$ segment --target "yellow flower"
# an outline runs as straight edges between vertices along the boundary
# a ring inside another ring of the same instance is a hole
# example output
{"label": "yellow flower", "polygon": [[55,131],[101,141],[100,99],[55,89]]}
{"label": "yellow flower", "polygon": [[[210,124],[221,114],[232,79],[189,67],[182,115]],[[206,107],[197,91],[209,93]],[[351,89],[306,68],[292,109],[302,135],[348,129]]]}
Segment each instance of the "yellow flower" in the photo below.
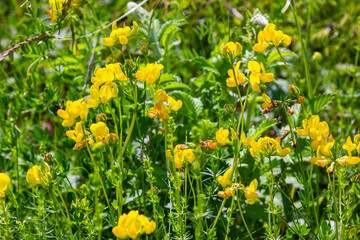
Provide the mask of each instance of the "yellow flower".
{"label": "yellow flower", "polygon": [[116,67],[110,67],[100,68],[98,65],[94,71],[94,77],[92,77],[91,82],[95,85],[99,87],[103,84],[111,81],[114,80],[115,75],[112,69]]}
{"label": "yellow flower", "polygon": [[106,105],[110,99],[115,98],[118,96],[118,89],[115,83],[114,83],[110,81],[110,82],[105,83],[103,86],[102,85],[99,92],[99,96],[100,98],[102,103]]}
{"label": "yellow flower", "polygon": [[271,23],[266,26],[265,26],[264,30],[259,32],[258,35],[257,39],[257,43],[254,45],[253,50],[257,52],[265,52],[265,51],[271,42],[277,47],[281,44],[282,44],[286,47],[290,45],[291,43],[291,37],[285,34],[281,31],[279,31],[275,30],[275,25]]}
{"label": "yellow flower", "polygon": [[48,186],[48,181],[52,179],[52,176],[50,172],[50,168],[48,164],[45,162],[44,161],[45,169],[45,177],[41,170],[41,167],[37,165],[35,165],[27,171],[26,181],[33,187],[37,185],[41,184],[44,188]]}
{"label": "yellow flower", "polygon": [[83,127],[82,129],[82,124],[81,122],[77,122],[75,126],[75,130],[70,130],[66,132],[66,134],[68,137],[72,139],[77,143],[81,142],[84,136]]}
{"label": "yellow flower", "polygon": [[169,95],[168,100],[170,105],[170,109],[171,111],[175,111],[175,112],[179,110],[182,106],[182,104],[183,104],[181,100],[177,100],[177,101],[171,97]]}
{"label": "yellow flower", "polygon": [[98,142],[107,143],[108,139],[109,131],[109,129],[104,122],[100,122],[93,124],[90,126],[90,130],[95,137],[96,142]]}
{"label": "yellow flower", "polygon": [[272,102],[272,101],[268,95],[264,93],[262,95],[264,101],[265,102],[261,105],[263,109],[265,109],[273,105]]}
{"label": "yellow flower", "polygon": [[344,145],[343,144],[343,149],[345,149],[348,153],[349,157],[350,156],[351,158],[352,154],[351,152],[356,149],[356,144],[353,143],[350,136],[349,137],[348,136]]}
{"label": "yellow flower", "polygon": [[259,63],[255,61],[249,61],[248,66],[248,68],[251,72],[250,78],[250,82],[252,85],[252,89],[255,91],[259,92],[260,90],[258,84],[263,83],[265,83],[273,81],[274,77],[275,76],[271,73],[267,73],[265,72],[265,68],[262,62]]}
{"label": "yellow flower", "polygon": [[248,146],[250,146],[252,141],[254,140],[251,138],[246,138],[245,132],[243,131],[242,131],[240,140],[242,143],[243,148],[248,148]]}
{"label": "yellow flower", "polygon": [[217,179],[220,184],[223,188],[225,188],[231,184],[231,181],[233,170],[234,169],[230,168],[223,174],[225,175],[220,176],[219,175]]}
{"label": "yellow flower", "polygon": [[330,161],[323,157],[319,156],[315,157],[311,157],[310,160],[311,163],[322,167],[325,167]]}
{"label": "yellow flower", "polygon": [[[238,85],[243,84],[246,80],[245,75],[243,73],[239,72],[239,68],[241,63],[242,62],[238,61],[234,69],[229,69],[228,72],[229,78],[227,78],[226,83],[228,87],[236,87]],[[234,75],[234,70],[235,72],[235,78]]]}
{"label": "yellow flower", "polygon": [[280,137],[276,138],[276,139],[268,137],[260,137],[257,142],[252,140],[251,145],[250,152],[253,157],[259,157],[260,155],[267,156],[277,155],[281,157],[285,157],[290,151],[290,148],[286,148],[284,149],[280,146],[281,141]]}
{"label": "yellow flower", "polygon": [[4,173],[0,173],[0,198],[6,197],[5,196],[5,191],[8,187],[10,183],[11,182],[9,177]]}
{"label": "yellow flower", "polygon": [[111,47],[119,43],[123,45],[126,45],[128,42],[128,38],[132,36],[137,34],[138,30],[139,30],[138,25],[134,20],[133,23],[133,28],[131,31],[130,27],[126,26],[122,28],[117,28],[117,24],[115,21],[112,26],[112,31],[109,37],[105,38],[102,39],[102,44],[105,46]]}
{"label": "yellow flower", "polygon": [[156,223],[153,221],[149,221],[144,215],[140,215],[137,211],[132,210],[127,215],[126,213],[122,214],[119,218],[118,225],[113,228],[112,231],[113,233],[117,238],[124,239],[128,237],[132,239],[136,239],[139,236],[144,233],[149,235],[150,234],[156,229]]}
{"label": "yellow flower", "polygon": [[241,44],[237,42],[235,43],[230,41],[230,42],[221,45],[220,50],[222,57],[229,60],[232,64],[237,57],[241,56],[242,52],[242,46]]}
{"label": "yellow flower", "polygon": [[238,137],[239,133],[237,132],[232,128],[230,128],[231,132],[231,137],[232,141],[237,141],[240,139]]}
{"label": "yellow flower", "polygon": [[255,193],[256,189],[257,189],[258,183],[257,179],[255,179],[250,183],[249,187],[244,190],[245,192],[245,196],[247,200],[250,205],[253,205],[258,197],[258,195],[259,194]]}
{"label": "yellow flower", "polygon": [[141,67],[136,73],[136,77],[139,81],[143,82],[147,82],[148,84],[152,84],[159,78],[161,69],[165,68],[164,67],[162,64],[158,64],[157,62],[153,63],[150,63],[145,66],[146,67]]}
{"label": "yellow flower", "polygon": [[85,102],[88,108],[91,108],[96,109],[99,105],[101,103],[100,99],[99,86],[95,85],[92,85],[90,88],[90,99],[85,99]]}
{"label": "yellow flower", "polygon": [[50,19],[52,22],[56,22],[57,16],[57,12],[62,10],[63,6],[63,2],[64,4],[65,0],[49,0],[49,5],[53,8],[51,9],[52,10],[48,9],[45,11],[50,15]]}
{"label": "yellow flower", "polygon": [[158,101],[159,102],[164,102],[168,103],[168,96],[166,92],[162,89],[160,89],[156,91],[154,95],[154,100]]}
{"label": "yellow flower", "polygon": [[125,74],[122,70],[119,63],[115,63],[111,64],[107,64],[106,67],[106,68],[111,70],[114,75],[114,77],[115,79],[121,81],[119,82],[123,82],[127,80],[127,76]]}
{"label": "yellow flower", "polygon": [[86,104],[87,103],[82,103],[83,99],[82,98],[76,101],[67,101],[65,110],[61,109],[58,110],[57,113],[60,117],[64,119],[62,125],[66,127],[70,127],[74,125],[76,121],[77,118],[80,117],[82,121],[86,121],[88,113],[88,108]]}
{"label": "yellow flower", "polygon": [[192,164],[195,159],[195,156],[192,149],[189,149],[186,145],[180,144],[178,145],[176,145],[174,149],[174,159],[175,167],[179,169],[182,168],[183,164],[187,162],[190,164]]}
{"label": "yellow flower", "polygon": [[227,145],[225,144],[229,143],[229,140],[228,136],[229,134],[229,130],[227,129],[220,128],[216,133],[216,138],[217,142],[221,144],[222,146]]}

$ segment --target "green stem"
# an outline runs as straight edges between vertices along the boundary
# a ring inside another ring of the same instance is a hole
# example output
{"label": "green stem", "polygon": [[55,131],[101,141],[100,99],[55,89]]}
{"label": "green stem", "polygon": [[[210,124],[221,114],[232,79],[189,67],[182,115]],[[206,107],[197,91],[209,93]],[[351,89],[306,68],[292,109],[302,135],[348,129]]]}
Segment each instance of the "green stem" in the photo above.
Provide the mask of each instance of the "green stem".
{"label": "green stem", "polygon": [[228,198],[224,198],[224,199],[221,205],[215,220],[209,232],[210,237],[213,232],[217,222],[219,218],[223,208],[227,199]]}
{"label": "green stem", "polygon": [[[253,240],[252,234],[251,233],[248,227],[242,212],[240,202],[240,196],[239,196],[238,195],[237,201],[238,205],[238,209],[239,209],[242,220],[247,231],[251,239]],[[239,194],[240,195],[240,192]]]}
{"label": "green stem", "polygon": [[288,73],[290,76],[294,84],[297,86],[296,82],[293,76],[291,71],[286,63],[286,62],[283,57],[278,47],[276,47],[278,53],[284,64],[286,69],[287,69]]}

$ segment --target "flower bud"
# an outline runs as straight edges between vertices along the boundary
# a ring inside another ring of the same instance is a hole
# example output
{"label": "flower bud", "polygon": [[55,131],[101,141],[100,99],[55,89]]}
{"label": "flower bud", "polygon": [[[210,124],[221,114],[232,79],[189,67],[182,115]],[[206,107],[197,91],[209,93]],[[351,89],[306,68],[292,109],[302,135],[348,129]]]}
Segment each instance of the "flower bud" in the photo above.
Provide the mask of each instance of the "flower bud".
{"label": "flower bud", "polygon": [[52,155],[50,153],[46,153],[48,154],[45,154],[44,159],[45,161],[50,162],[52,159]]}
{"label": "flower bud", "polygon": [[117,144],[115,143],[117,143],[119,139],[117,135],[114,133],[109,133],[107,139],[108,137],[108,142],[110,146],[113,146]]}
{"label": "flower bud", "polygon": [[322,54],[319,52],[314,52],[312,56],[312,61],[318,61],[322,60]]}
{"label": "flower bud", "polygon": [[299,98],[300,94],[300,89],[296,86],[292,84],[290,85],[289,86],[289,93],[291,97]]}
{"label": "flower bud", "polygon": [[96,118],[96,122],[106,122],[107,120],[107,116],[103,113],[101,113],[97,115]]}

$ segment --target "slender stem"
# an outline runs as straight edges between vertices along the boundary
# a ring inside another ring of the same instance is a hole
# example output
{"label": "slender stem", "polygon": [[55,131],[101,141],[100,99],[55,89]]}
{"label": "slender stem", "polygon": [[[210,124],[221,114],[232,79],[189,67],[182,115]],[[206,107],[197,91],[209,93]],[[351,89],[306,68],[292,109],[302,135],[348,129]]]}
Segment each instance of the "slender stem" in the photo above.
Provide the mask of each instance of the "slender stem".
{"label": "slender stem", "polygon": [[215,220],[213,224],[211,229],[210,230],[209,235],[211,235],[214,229],[219,218],[223,208],[227,199],[228,198],[224,198],[224,199],[221,205]]}
{"label": "slender stem", "polygon": [[63,209],[57,199],[55,195],[54,190],[51,186],[50,189],[50,195],[52,196],[53,200],[58,208],[60,209],[61,215],[62,213],[64,220],[65,218],[67,222],[67,226],[69,230],[70,234],[70,238],[73,240],[74,240],[74,237],[71,226],[71,222],[68,211],[67,212],[66,205],[63,200],[61,196],[61,194],[59,194],[62,200],[67,213],[67,217],[63,211]]}
{"label": "slender stem", "polygon": [[100,174],[100,171],[98,166],[92,154],[88,143],[86,142],[87,149],[90,157],[93,163],[94,167],[95,173],[97,176],[100,182],[102,189],[104,193],[105,198],[109,208],[111,219],[112,225],[115,225],[115,222],[113,214],[112,207],[109,201],[107,194],[102,178]]}
{"label": "slender stem", "polygon": [[278,47],[276,47],[278,53],[284,64],[286,69],[287,69],[288,73],[290,76],[294,84],[297,85],[295,80],[292,74],[292,73],[283,57]]}
{"label": "slender stem", "polygon": [[[238,209],[239,209],[242,220],[247,231],[251,239],[253,240],[252,234],[251,233],[248,227],[242,212],[240,202],[240,196],[239,196],[238,195],[237,201],[238,205]],[[240,192],[239,194],[240,195]]]}

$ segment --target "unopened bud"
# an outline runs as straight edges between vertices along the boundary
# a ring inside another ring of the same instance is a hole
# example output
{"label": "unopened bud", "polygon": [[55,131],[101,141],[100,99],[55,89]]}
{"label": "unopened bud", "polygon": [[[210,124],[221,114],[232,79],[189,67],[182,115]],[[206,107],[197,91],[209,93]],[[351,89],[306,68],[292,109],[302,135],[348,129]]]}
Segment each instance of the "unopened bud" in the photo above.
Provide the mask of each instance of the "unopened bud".
{"label": "unopened bud", "polygon": [[107,116],[103,113],[101,113],[96,116],[96,121],[99,122],[106,122],[107,120]]}
{"label": "unopened bud", "polygon": [[293,115],[294,113],[294,111],[289,107],[287,107],[287,110],[289,114]]}
{"label": "unopened bud", "polygon": [[109,133],[108,136],[108,141],[109,145],[113,145],[112,146],[116,145],[116,143],[117,143],[119,139],[117,135],[114,133]]}
{"label": "unopened bud", "polygon": [[312,56],[312,60],[314,61],[318,61],[322,60],[322,54],[319,52],[314,52]]}
{"label": "unopened bud", "polygon": [[289,86],[289,93],[291,97],[299,98],[300,94],[300,89],[296,86],[292,84],[290,85]]}

